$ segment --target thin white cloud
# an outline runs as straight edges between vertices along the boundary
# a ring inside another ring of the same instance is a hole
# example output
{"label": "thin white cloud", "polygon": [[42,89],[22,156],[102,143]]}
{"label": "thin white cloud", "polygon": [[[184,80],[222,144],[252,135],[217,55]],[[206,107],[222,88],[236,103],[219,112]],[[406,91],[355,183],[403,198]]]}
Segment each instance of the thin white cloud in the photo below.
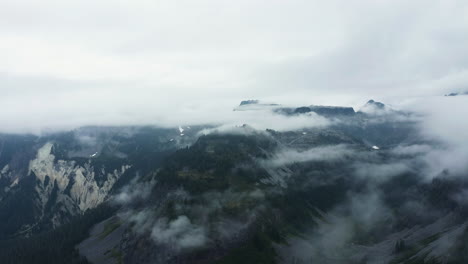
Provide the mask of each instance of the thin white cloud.
{"label": "thin white cloud", "polygon": [[316,147],[303,151],[299,151],[292,149],[284,149],[276,153],[273,158],[264,161],[260,161],[263,165],[267,167],[271,167],[275,168],[296,163],[301,163],[315,161],[333,161],[342,160],[346,158],[357,154],[352,148],[351,146],[343,145],[335,145],[331,146]]}

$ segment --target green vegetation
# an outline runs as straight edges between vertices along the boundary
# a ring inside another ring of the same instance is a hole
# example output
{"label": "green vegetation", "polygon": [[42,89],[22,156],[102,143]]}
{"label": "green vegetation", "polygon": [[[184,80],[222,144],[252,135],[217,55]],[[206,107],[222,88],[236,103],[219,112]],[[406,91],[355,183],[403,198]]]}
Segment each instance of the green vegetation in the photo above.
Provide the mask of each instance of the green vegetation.
{"label": "green vegetation", "polygon": [[34,199],[36,198],[34,189],[36,183],[34,174],[22,180],[21,185],[17,186],[8,193],[0,203],[0,240],[12,238],[14,234],[18,232],[22,226],[31,225],[35,222],[35,216],[38,210],[34,203]]}
{"label": "green vegetation", "polygon": [[251,239],[239,247],[234,249],[230,252],[224,257],[220,260],[215,263],[218,264],[236,264],[240,263],[249,264],[269,264],[276,263],[276,259],[277,255],[273,246],[273,242],[272,237],[268,236],[268,234],[261,232],[256,232]]}
{"label": "green vegetation", "polygon": [[[187,259],[217,259],[217,264],[244,263],[275,263],[279,261],[275,245],[287,245],[288,237],[305,237],[306,232],[316,227],[318,220],[327,221],[327,216],[320,213],[332,210],[341,216],[350,214],[347,201],[354,194],[366,193],[369,186],[364,180],[348,176],[356,169],[351,166],[349,160],[300,162],[288,165],[285,171],[292,174],[285,178],[287,189],[261,180],[268,179],[270,170],[262,167],[257,161],[268,157],[278,149],[278,139],[261,134],[251,136],[235,135],[213,135],[203,136],[192,146],[181,149],[170,155],[171,147],[162,142],[161,136],[151,129],[142,129],[136,137],[127,138],[117,135],[107,138],[102,153],[91,160],[95,170],[119,169],[122,164],[131,164],[132,168],[117,183],[116,188],[123,186],[136,174],[140,172],[142,182],[157,174],[157,186],[148,200],[135,202],[133,210],[151,210],[151,217],[172,221],[185,215],[194,226],[200,226],[207,231],[208,244],[187,254]],[[42,232],[27,239],[11,238],[18,228],[34,220],[34,206],[33,201],[34,175],[25,183],[15,189],[0,202],[0,218],[5,224],[0,225],[0,238],[10,238],[0,243],[0,259],[5,263],[86,263],[75,250],[75,246],[86,237],[89,229],[96,223],[108,218],[114,211],[110,207],[102,206],[72,220],[58,229],[44,232],[48,228],[38,225],[33,232]],[[438,181],[427,184],[419,184],[415,174],[408,172],[380,185],[376,184],[370,186],[382,190],[382,203],[393,210],[393,215],[399,216],[398,206],[415,197],[437,208],[452,208],[453,204],[450,195],[456,192],[457,185]],[[414,226],[415,221],[405,218],[403,222],[396,224],[381,220],[370,227],[356,220],[349,220],[353,235],[351,243],[362,245],[371,245],[406,225]],[[439,234],[423,239],[418,245],[408,245],[403,239],[396,242],[394,250],[396,257],[391,263],[420,264],[436,264],[436,260],[424,261],[424,257],[414,257],[432,242],[440,238]],[[148,255],[156,247],[148,237],[132,237],[129,247],[135,255]],[[467,259],[467,237],[465,233],[449,264],[463,263],[456,260]],[[74,143],[70,135],[65,135],[53,153],[60,157],[66,157],[67,151]],[[107,222],[98,237],[104,239],[121,226],[121,222],[115,219]],[[246,223],[242,230],[232,236],[220,234],[223,230],[232,231],[219,224],[230,223]],[[130,251],[121,251],[116,247],[104,253],[108,257],[123,263],[123,254],[128,257]],[[340,143],[341,139],[332,135],[323,135],[313,144]],[[377,164],[387,164],[392,158],[384,153],[367,157]],[[52,210],[57,198],[55,189],[46,206],[47,210]],[[77,163],[89,162],[89,158],[76,158]],[[184,262],[183,253],[174,257],[177,261]],[[229,236],[222,244],[216,242]],[[116,158],[114,153],[126,153]],[[418,192],[411,192],[416,184]]]}
{"label": "green vegetation", "polygon": [[109,257],[115,259],[117,262],[117,264],[122,264],[123,262],[123,256],[122,252],[121,252],[114,248],[114,249],[111,250],[105,255],[109,254]]}
{"label": "green vegetation", "polygon": [[70,222],[54,230],[35,235],[29,238],[22,238],[0,241],[0,258],[2,264],[56,264],[68,263],[75,264],[84,264],[88,262],[79,255],[75,247],[80,242],[87,237],[90,229],[93,225],[111,216],[116,210],[106,205],[102,205],[94,209],[87,211],[84,215],[76,217]]}
{"label": "green vegetation", "polygon": [[[251,188],[260,178],[264,177],[268,174],[263,170],[255,167],[253,163],[253,158],[265,158],[265,150],[270,150],[274,148],[275,144],[272,140],[262,136],[251,137],[232,135],[211,135],[209,136],[203,136],[192,146],[178,151],[165,160],[165,164],[157,176],[160,182],[173,186],[182,186],[186,190],[193,194],[199,194],[208,191],[221,191],[230,188]],[[237,169],[239,165],[250,168],[246,171],[241,168]]]}
{"label": "green vegetation", "polygon": [[100,237],[98,238],[103,239],[113,232],[115,230],[120,227],[122,223],[121,222],[120,220],[114,220],[110,221],[105,224],[103,232],[98,236]]}
{"label": "green vegetation", "polygon": [[401,251],[401,254],[391,261],[390,264],[404,263],[405,264],[438,264],[435,259],[428,262],[424,262],[425,256],[416,258],[414,256],[423,249],[433,242],[439,238],[441,234],[435,234],[426,238],[422,240],[417,244],[407,248],[404,243],[405,242],[399,241],[397,242],[396,247],[397,253]]}

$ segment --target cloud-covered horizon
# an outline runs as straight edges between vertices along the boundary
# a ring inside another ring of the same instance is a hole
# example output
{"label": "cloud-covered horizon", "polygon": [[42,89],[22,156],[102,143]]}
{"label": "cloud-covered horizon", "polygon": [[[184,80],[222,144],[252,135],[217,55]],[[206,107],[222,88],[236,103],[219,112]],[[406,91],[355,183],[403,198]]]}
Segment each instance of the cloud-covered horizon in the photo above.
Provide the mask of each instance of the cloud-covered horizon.
{"label": "cloud-covered horizon", "polygon": [[219,121],[243,99],[260,99],[285,104],[305,105],[320,104],[360,106],[370,99],[401,103],[419,97],[433,96],[465,90],[468,79],[468,20],[468,4],[463,1],[374,1],[366,0],[338,1],[270,1],[262,0],[220,1],[206,0],[194,2],[186,0],[166,1],[90,1],[20,0],[0,2],[0,96],[2,132],[33,132],[66,129],[87,125],[128,125],[151,124],[173,125],[204,120]]}

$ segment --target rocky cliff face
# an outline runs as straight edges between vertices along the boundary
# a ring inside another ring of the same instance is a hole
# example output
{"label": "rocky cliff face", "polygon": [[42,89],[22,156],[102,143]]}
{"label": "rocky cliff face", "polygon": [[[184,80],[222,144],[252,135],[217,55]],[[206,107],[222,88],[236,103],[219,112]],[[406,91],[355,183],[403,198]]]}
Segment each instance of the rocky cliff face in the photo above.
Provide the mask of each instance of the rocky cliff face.
{"label": "rocky cliff face", "polygon": [[47,135],[41,137],[21,135],[0,135],[0,224],[0,239],[6,238],[27,236],[57,227],[68,222],[72,218],[98,206],[109,198],[109,194],[122,187],[138,174],[143,175],[157,166],[164,156],[189,143],[197,132],[197,128],[184,127],[184,133],[179,132],[181,128],[166,129],[149,127],[124,127],[120,128],[104,127],[87,127],[68,132]]}
{"label": "rocky cliff face", "polygon": [[[61,212],[65,212],[71,215],[84,212],[89,209],[94,208],[105,200],[113,186],[131,165],[123,164],[120,169],[115,169],[111,171],[107,171],[102,167],[97,176],[91,160],[79,166],[75,160],[57,160],[51,152],[54,146],[52,142],[48,142],[38,150],[36,158],[32,160],[29,165],[29,174],[34,175],[37,179],[37,184],[35,188],[38,199],[37,204],[41,211],[41,219],[48,209],[55,208],[57,212],[53,213],[52,217],[54,226],[61,224],[60,217]],[[104,179],[99,183],[97,178]]]}

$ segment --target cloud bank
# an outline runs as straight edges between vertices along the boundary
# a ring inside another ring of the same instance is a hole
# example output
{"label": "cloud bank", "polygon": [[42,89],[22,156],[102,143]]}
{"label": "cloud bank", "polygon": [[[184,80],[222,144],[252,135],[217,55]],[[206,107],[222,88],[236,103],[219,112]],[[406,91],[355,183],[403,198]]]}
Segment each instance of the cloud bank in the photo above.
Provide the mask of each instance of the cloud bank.
{"label": "cloud bank", "polygon": [[360,106],[370,99],[399,102],[408,97],[436,95],[465,90],[468,79],[468,20],[468,4],[462,0],[436,1],[373,1],[367,0],[337,1],[272,1],[260,0],[222,1],[206,0],[194,2],[185,0],[137,1],[46,1],[21,0],[0,2],[0,76],[1,132],[40,132],[46,130],[67,129],[85,125],[120,125],[197,123],[201,120],[220,121],[241,99],[256,98],[282,103],[347,105]]}

